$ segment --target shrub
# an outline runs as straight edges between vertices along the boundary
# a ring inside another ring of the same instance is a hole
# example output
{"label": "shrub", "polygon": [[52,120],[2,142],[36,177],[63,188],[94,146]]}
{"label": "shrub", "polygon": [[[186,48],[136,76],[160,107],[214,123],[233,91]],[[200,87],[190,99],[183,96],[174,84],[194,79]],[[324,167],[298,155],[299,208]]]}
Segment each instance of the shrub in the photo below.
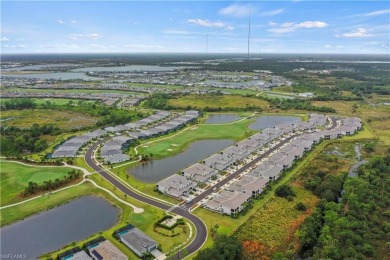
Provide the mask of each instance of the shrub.
{"label": "shrub", "polygon": [[299,201],[296,205],[296,209],[300,211],[306,211],[307,209],[306,205],[304,203],[300,202]]}
{"label": "shrub", "polygon": [[291,186],[285,184],[280,186],[275,190],[275,194],[280,197],[286,197],[290,196],[294,197],[296,195]]}

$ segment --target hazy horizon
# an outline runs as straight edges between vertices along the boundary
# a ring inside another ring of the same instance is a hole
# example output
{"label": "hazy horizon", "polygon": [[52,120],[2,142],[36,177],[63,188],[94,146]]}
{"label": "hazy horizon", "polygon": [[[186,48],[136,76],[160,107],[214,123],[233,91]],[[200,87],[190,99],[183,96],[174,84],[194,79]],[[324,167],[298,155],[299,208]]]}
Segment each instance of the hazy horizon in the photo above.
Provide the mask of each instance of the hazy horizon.
{"label": "hazy horizon", "polygon": [[246,54],[248,50],[248,36],[250,20],[250,53],[343,54],[389,54],[389,43],[390,31],[389,27],[390,13],[389,3],[384,1],[293,1],[238,2],[226,1],[131,1],[127,2],[93,1],[42,1],[2,1],[1,42],[1,52],[10,54],[53,53],[208,53]]}

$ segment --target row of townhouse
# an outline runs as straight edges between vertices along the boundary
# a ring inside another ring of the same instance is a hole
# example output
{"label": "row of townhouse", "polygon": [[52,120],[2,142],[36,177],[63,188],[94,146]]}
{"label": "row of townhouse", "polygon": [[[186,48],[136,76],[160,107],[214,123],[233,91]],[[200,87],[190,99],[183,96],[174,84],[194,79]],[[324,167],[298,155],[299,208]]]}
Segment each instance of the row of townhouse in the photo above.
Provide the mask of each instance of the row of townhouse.
{"label": "row of townhouse", "polygon": [[75,157],[80,148],[89,142],[93,139],[105,134],[106,134],[106,131],[99,129],[94,131],[88,132],[82,135],[74,137],[66,141],[59,146],[51,156],[51,158],[68,157]]}
{"label": "row of townhouse", "polygon": [[358,118],[345,118],[340,121],[342,122],[341,126],[330,130],[323,130],[318,132],[306,133],[293,140],[293,141],[283,148],[277,153],[273,155],[266,161],[261,163],[255,168],[250,171],[247,175],[259,177],[271,180],[275,180],[279,178],[282,172],[292,166],[293,162],[303,156],[305,152],[309,151],[314,145],[319,143],[323,139],[332,139],[339,138],[346,135],[352,135],[362,128],[362,121]]}
{"label": "row of townhouse", "polygon": [[[110,164],[117,163],[129,160],[130,158],[129,156],[123,153],[122,148],[129,144],[137,139],[142,139],[154,137],[158,135],[165,134],[175,131],[180,128],[185,126],[186,124],[195,120],[199,115],[198,111],[192,110],[185,113],[185,114],[178,117],[170,120],[158,126],[146,129],[140,130],[139,132],[135,131],[129,132],[125,132],[129,135],[124,135],[116,136],[110,141],[105,143],[101,150],[101,156],[105,162]],[[151,119],[154,122],[160,121],[170,114],[162,111],[156,115],[149,117],[146,122],[150,122]],[[141,124],[145,124],[145,120],[144,122]]]}
{"label": "row of townhouse", "polygon": [[[322,126],[322,120],[316,120],[311,121],[310,123],[304,122],[296,122],[288,124],[283,124],[270,128],[266,128],[260,133],[255,134],[209,157],[204,159],[201,163],[197,163],[186,168],[181,171],[181,175],[174,175],[164,180],[159,182],[156,186],[159,191],[165,194],[179,199],[187,196],[191,189],[195,187],[197,183],[205,183],[221,171],[226,170],[238,161],[242,160],[262,148],[269,143],[285,134],[290,133],[295,130],[311,130],[316,127],[315,123],[319,122]],[[312,114],[309,118],[320,118],[324,117],[326,123],[326,117],[322,115]],[[260,190],[255,193],[256,197],[259,194]],[[179,182],[180,186],[176,186]]]}
{"label": "row of townhouse", "polygon": [[63,143],[58,146],[51,156],[51,158],[70,157],[75,157],[81,147],[93,139],[111,133],[119,134],[121,132],[127,131],[128,136],[116,137],[114,138],[120,138],[112,141],[116,142],[120,142],[120,148],[116,147],[113,147],[114,144],[103,146],[103,150],[107,150],[101,155],[107,163],[112,163],[125,161],[130,159],[127,155],[121,154],[122,146],[136,139],[142,139],[149,138],[168,133],[184,127],[187,123],[195,121],[198,116],[200,115],[198,111],[194,110],[188,110],[185,114],[164,123],[156,127],[141,130],[139,129],[152,123],[160,122],[170,116],[170,112],[164,111],[159,111],[153,115],[138,121],[124,125],[120,125],[112,127],[106,127],[104,130],[100,129],[72,138]]}
{"label": "row of townhouse", "polygon": [[122,147],[127,145],[135,140],[134,138],[122,135],[118,136],[113,137],[111,141],[105,143],[101,149],[100,152],[100,157],[103,158],[105,163],[112,164],[121,162],[129,160],[130,158],[128,155],[123,153],[122,148]]}
{"label": "row of townhouse", "polygon": [[[210,210],[229,215],[235,215],[244,209],[247,202],[260,194],[270,181],[278,179],[282,172],[292,166],[294,162],[303,156],[305,152],[309,151],[314,145],[319,143],[321,139],[326,139],[328,134],[338,137],[345,135],[355,134],[361,127],[361,120],[358,118],[344,118],[340,127],[331,130],[327,130],[312,132],[306,132],[296,138],[276,153],[260,164],[238,180],[236,180],[220,193],[212,195],[214,196],[204,204],[204,207]],[[316,114],[306,129],[301,128],[302,124],[296,125],[291,129],[312,130],[312,126],[316,124],[323,127],[327,122],[326,118]]]}

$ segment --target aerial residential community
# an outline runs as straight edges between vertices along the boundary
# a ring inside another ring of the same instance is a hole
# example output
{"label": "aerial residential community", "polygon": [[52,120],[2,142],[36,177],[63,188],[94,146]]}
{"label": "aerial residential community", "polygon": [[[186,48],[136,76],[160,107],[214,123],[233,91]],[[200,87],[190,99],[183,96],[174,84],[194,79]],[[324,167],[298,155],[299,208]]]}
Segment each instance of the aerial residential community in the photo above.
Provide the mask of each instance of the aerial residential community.
{"label": "aerial residential community", "polygon": [[155,259],[236,260],[278,259],[390,259],[390,8],[386,1],[238,1],[76,1],[2,1],[0,33],[0,251],[2,259],[89,260]]}

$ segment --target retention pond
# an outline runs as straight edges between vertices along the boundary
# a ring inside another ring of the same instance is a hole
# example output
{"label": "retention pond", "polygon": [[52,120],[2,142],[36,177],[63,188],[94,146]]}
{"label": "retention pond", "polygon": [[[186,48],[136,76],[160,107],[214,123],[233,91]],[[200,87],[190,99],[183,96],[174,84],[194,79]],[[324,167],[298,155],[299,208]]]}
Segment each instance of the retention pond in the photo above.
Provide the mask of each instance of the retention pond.
{"label": "retention pond", "polygon": [[59,249],[64,246],[75,241],[83,240],[91,235],[114,226],[119,215],[119,210],[107,201],[101,198],[93,196],[87,196],[74,200],[69,203],[27,218],[24,220],[4,227],[0,229],[1,235],[1,255],[19,255],[25,259],[35,259],[42,254]]}
{"label": "retention pond", "polygon": [[242,118],[241,117],[235,114],[210,114],[206,121],[204,122],[207,124],[221,124],[233,122],[238,120]]}
{"label": "retention pond", "polygon": [[278,116],[264,115],[260,115],[262,116],[258,116],[257,120],[249,126],[250,129],[255,130],[262,130],[266,128],[273,127],[280,124],[296,122],[301,121],[301,118],[297,116]]}
{"label": "retention pond", "polygon": [[149,183],[154,183],[166,178],[191,165],[235,143],[231,140],[225,139],[220,140],[204,140],[195,142],[190,145],[186,150],[179,154],[174,156],[159,160],[155,160],[138,165],[127,170],[127,173],[133,176],[137,179]]}

